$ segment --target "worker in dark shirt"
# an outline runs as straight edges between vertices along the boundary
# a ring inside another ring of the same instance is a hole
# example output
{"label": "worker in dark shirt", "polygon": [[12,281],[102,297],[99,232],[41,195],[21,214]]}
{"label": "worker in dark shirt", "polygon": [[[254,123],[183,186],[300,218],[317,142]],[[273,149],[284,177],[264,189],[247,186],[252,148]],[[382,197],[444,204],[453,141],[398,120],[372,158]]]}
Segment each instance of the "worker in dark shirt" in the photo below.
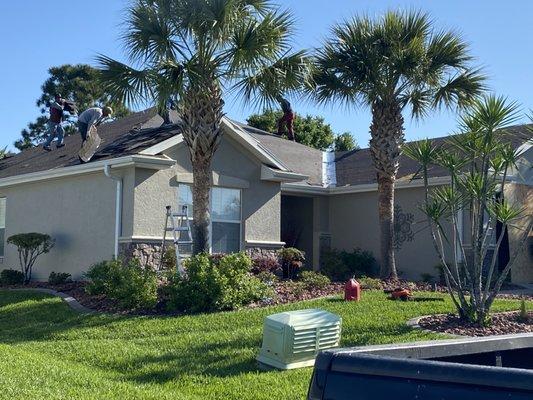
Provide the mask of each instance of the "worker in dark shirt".
{"label": "worker in dark shirt", "polygon": [[281,108],[283,112],[283,116],[278,120],[278,135],[282,136],[283,132],[283,125],[285,125],[287,130],[287,135],[290,140],[295,141],[293,125],[295,115],[291,106],[290,102],[286,99],[280,96],[279,95],[277,99],[280,104]]}
{"label": "worker in dark shirt", "polygon": [[50,145],[54,138],[57,138],[56,148],[60,148],[64,146],[63,140],[64,136],[64,131],[62,125],[63,117],[63,113],[65,105],[65,100],[60,97],[62,96],[58,94],[50,105],[50,117],[48,122],[48,126],[47,137],[43,145],[43,149],[47,151],[51,151]]}

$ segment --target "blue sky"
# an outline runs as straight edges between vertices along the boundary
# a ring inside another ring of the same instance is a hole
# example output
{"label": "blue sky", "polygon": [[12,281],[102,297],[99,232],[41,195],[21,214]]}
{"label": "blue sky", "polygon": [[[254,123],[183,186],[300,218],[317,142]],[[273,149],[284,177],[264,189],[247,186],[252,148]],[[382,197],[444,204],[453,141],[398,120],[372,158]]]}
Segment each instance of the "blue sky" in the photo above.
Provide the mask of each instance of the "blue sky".
{"label": "blue sky", "polygon": [[[35,102],[40,94],[40,85],[46,80],[48,67],[68,63],[93,63],[95,54],[100,52],[115,58],[125,59],[119,38],[125,0],[55,1],[26,0],[22,1],[2,1],[0,5],[0,94],[0,110],[3,116],[0,128],[0,145],[11,145],[24,127],[39,114]],[[318,46],[334,22],[358,13],[379,15],[388,9],[405,9],[418,8],[431,14],[437,27],[453,29],[461,33],[471,46],[471,51],[490,78],[489,84],[492,91],[518,101],[526,111],[533,108],[533,25],[530,20],[533,13],[533,0],[490,1],[484,0],[409,1],[371,0],[278,0],[279,4],[292,10],[297,20],[297,33],[294,39],[295,48],[312,48]],[[370,114],[368,110],[352,110],[334,106],[318,107],[308,104],[293,104],[297,113],[322,114],[337,132],[351,131],[361,146],[368,146]],[[456,125],[456,114],[444,111],[432,115],[424,121],[414,122],[406,117],[406,135],[408,139],[441,136],[453,131]],[[227,99],[226,112],[230,117],[243,121],[255,110],[231,98]]]}

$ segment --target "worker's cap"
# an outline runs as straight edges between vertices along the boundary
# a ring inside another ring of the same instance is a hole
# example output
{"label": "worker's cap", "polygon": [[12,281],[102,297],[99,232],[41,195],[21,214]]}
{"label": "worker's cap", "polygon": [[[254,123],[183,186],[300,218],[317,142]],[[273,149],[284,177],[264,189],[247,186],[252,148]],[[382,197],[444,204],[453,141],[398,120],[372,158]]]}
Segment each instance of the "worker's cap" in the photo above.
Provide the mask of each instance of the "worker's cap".
{"label": "worker's cap", "polygon": [[113,111],[111,107],[107,106],[106,105],[103,109],[103,113],[105,113],[107,115],[112,115],[113,113]]}

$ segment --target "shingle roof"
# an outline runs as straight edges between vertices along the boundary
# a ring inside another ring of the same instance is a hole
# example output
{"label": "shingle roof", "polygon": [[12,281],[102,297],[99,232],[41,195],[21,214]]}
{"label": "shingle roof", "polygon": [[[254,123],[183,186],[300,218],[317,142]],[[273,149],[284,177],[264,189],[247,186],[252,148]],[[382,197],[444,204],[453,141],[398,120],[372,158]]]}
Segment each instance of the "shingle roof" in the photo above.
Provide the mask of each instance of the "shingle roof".
{"label": "shingle roof", "polygon": [[[174,125],[163,125],[163,120],[157,113],[154,107],[103,125],[99,129],[99,133],[102,138],[102,145],[91,161],[101,160],[136,154],[154,145],[180,133],[179,120],[176,114],[171,115]],[[322,151],[284,139],[276,135],[233,121],[285,166],[293,172],[309,176],[303,184],[322,187]],[[65,138],[65,147],[48,152],[43,151],[41,146],[29,149],[0,161],[0,179],[13,176],[71,166],[80,164],[77,154],[81,144],[79,134]],[[369,149],[358,149],[347,152],[336,152],[335,159],[337,186],[371,184],[376,182],[376,174],[373,167]],[[514,135],[509,139],[515,148],[532,138],[532,125],[519,125],[508,128]],[[401,156],[398,180],[410,179],[418,170],[416,161]],[[448,175],[445,169],[437,166],[430,166],[430,177],[439,177]],[[441,143],[447,138],[435,138],[434,142]]]}
{"label": "shingle roof", "polygon": [[[151,146],[155,133],[150,129],[162,125],[163,119],[157,115],[155,107],[144,111],[135,113],[115,121],[101,125],[98,130],[102,140],[101,147],[92,160],[99,160],[113,158],[124,155],[129,155],[137,153],[142,149]],[[81,136],[77,134],[65,138],[65,146],[59,149],[54,149],[50,152],[43,151],[42,146],[31,148],[0,161],[0,179],[13,176],[71,166],[80,164],[78,154],[81,144]],[[155,140],[165,140],[159,137]]]}
{"label": "shingle roof", "polygon": [[[377,182],[375,170],[373,166],[370,152],[368,148],[336,153],[335,163],[336,169],[337,187],[342,186],[366,184],[372,184]],[[515,149],[533,137],[532,130],[533,124],[529,125],[517,125],[506,129],[511,133],[508,139]],[[410,180],[417,171],[419,167],[418,163],[405,156],[400,156],[400,166],[397,178],[399,180]],[[429,177],[434,178],[448,176],[447,170],[433,164],[429,169]],[[443,144],[448,137],[439,137],[431,140],[436,144]]]}
{"label": "shingle roof", "polygon": [[322,185],[322,151],[285,139],[281,137],[244,124],[233,121],[260,143],[277,159],[293,172],[309,176],[306,182],[311,185]]}

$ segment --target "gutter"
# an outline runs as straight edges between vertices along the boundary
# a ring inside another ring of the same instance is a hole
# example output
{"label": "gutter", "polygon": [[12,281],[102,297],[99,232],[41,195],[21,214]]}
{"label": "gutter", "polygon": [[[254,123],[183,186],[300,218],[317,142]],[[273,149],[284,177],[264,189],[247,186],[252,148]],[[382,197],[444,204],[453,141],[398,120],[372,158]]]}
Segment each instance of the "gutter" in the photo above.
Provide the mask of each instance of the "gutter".
{"label": "gutter", "polygon": [[109,165],[118,168],[133,166],[151,169],[159,170],[168,168],[174,165],[176,161],[167,157],[144,155],[132,155],[106,160],[93,162],[71,166],[66,166],[48,170],[12,176],[0,179],[0,188],[8,187],[26,183],[42,181],[46,180],[78,175],[101,171],[105,165]]}
{"label": "gutter", "polygon": [[[282,183],[281,185],[282,193],[307,194],[328,195],[345,194],[377,191],[378,187],[377,183],[342,186],[338,187],[332,187],[314,186],[302,184],[288,183]],[[395,189],[411,188],[424,187],[423,179],[418,179],[416,180],[398,180],[395,184]],[[429,178],[429,186],[447,185],[452,181],[449,176]]]}
{"label": "gutter", "polygon": [[104,166],[104,172],[105,176],[115,181],[116,183],[115,210],[115,227],[114,250],[114,257],[118,259],[119,253],[119,239],[121,235],[122,227],[122,208],[123,186],[123,182],[122,177],[115,176],[111,174],[111,167],[109,163]]}

